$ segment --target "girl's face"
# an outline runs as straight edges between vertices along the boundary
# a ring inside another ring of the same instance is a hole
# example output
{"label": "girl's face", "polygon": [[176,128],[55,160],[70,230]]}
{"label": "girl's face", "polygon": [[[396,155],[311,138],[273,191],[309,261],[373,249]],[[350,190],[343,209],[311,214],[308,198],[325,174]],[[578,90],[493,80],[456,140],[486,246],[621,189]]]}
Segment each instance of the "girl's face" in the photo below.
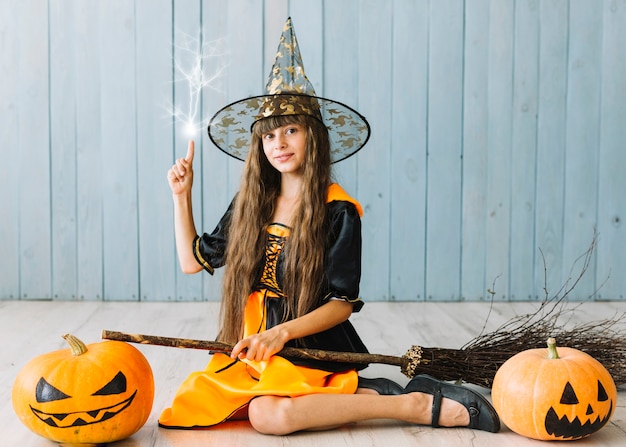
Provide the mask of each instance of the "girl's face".
{"label": "girl's face", "polygon": [[302,125],[294,123],[279,127],[262,134],[261,138],[264,152],[270,164],[282,174],[294,174],[301,175],[305,159],[306,137],[306,129]]}

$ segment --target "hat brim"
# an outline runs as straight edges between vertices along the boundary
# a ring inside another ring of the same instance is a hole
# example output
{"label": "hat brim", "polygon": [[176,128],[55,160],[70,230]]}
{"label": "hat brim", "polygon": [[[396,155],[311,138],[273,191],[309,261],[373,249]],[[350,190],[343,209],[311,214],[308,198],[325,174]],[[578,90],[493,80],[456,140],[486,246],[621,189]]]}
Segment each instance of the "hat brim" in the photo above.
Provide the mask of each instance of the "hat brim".
{"label": "hat brim", "polygon": [[[211,118],[207,129],[211,141],[222,151],[231,156],[240,160],[245,160],[250,148],[251,134],[252,125],[258,120],[271,116],[305,114],[320,118],[328,130],[329,134],[331,153],[331,162],[335,163],[344,160],[359,151],[368,141],[370,134],[370,127],[365,117],[350,107],[342,103],[321,97],[292,93],[256,96],[237,101],[222,108]],[[305,103],[310,105],[312,101],[316,103],[315,111],[306,108],[292,107],[292,105]],[[269,108],[268,102],[280,106]]]}

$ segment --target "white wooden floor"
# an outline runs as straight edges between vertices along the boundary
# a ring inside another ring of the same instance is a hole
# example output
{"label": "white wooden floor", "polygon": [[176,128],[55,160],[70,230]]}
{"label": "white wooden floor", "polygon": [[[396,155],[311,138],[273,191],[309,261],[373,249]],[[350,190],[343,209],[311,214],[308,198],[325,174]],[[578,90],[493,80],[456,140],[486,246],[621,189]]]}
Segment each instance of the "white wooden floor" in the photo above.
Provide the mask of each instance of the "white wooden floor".
{"label": "white wooden floor", "polygon": [[[43,302],[0,301],[0,421],[1,445],[9,447],[51,447],[56,445],[28,431],[14,415],[11,404],[11,387],[16,374],[27,361],[39,354],[66,347],[60,335],[69,332],[89,343],[98,341],[102,329],[181,337],[205,339],[214,337],[216,327],[217,303]],[[500,433],[494,434],[466,429],[435,429],[383,420],[355,424],[341,429],[326,432],[302,433],[284,437],[263,436],[257,433],[245,422],[230,423],[215,429],[203,431],[182,431],[157,428],[157,419],[162,409],[169,404],[178,385],[191,371],[203,368],[208,359],[207,352],[151,346],[139,346],[153,367],[156,385],[155,403],[150,418],[144,427],[129,439],[115,443],[115,447],[188,446],[252,446],[259,447],[281,445],[297,447],[346,446],[477,446],[520,447],[546,445],[519,436],[504,427]],[[412,344],[457,348],[479,334],[490,307],[484,303],[369,303],[351,319],[372,353],[402,355]],[[615,414],[607,426],[587,439],[575,442],[577,446],[626,446],[626,390],[621,389]],[[486,330],[492,330],[512,316],[535,311],[537,303],[495,303]],[[589,321],[614,316],[616,311],[626,312],[626,303],[586,303],[576,311],[575,319]],[[408,381],[395,366],[374,365],[362,372],[365,377],[386,376],[404,384]]]}

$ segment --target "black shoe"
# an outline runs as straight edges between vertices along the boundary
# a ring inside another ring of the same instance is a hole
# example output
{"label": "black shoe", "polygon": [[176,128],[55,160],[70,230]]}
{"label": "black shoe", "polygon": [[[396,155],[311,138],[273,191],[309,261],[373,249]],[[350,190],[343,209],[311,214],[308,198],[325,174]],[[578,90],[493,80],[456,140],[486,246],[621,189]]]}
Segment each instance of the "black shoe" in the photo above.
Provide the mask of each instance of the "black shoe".
{"label": "black shoe", "polygon": [[358,387],[363,388],[375,390],[378,394],[383,395],[398,395],[404,393],[404,390],[400,385],[393,381],[385,378],[380,378],[372,379],[360,377],[358,379]]}
{"label": "black shoe", "polygon": [[419,392],[433,395],[432,416],[432,427],[438,427],[439,416],[442,398],[447,398],[460,403],[465,406],[469,414],[470,418],[469,428],[483,430],[495,433],[500,430],[500,420],[495,410],[486,398],[480,394],[466,387],[437,380],[427,375],[420,375],[413,378],[406,386],[404,393]]}

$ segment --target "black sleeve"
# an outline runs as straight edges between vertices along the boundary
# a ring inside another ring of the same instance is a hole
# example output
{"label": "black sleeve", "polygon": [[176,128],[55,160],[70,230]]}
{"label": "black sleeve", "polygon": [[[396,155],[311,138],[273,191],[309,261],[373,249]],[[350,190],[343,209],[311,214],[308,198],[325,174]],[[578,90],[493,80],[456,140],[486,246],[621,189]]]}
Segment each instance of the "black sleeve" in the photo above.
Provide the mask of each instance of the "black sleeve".
{"label": "black sleeve", "polygon": [[361,221],[357,209],[352,203],[345,201],[334,201],[328,204],[328,228],[329,228],[327,253],[325,267],[325,284],[322,298],[324,302],[334,298],[342,299],[354,304],[354,312],[358,312],[362,308],[363,304],[359,297],[359,286],[361,274]]}
{"label": "black sleeve", "polygon": [[201,236],[197,236],[194,240],[192,249],[195,257],[202,267],[212,275],[215,269],[225,265],[225,254],[228,237],[228,233],[232,217],[234,198],[227,210],[220,220],[213,232],[209,234],[205,233]]}

